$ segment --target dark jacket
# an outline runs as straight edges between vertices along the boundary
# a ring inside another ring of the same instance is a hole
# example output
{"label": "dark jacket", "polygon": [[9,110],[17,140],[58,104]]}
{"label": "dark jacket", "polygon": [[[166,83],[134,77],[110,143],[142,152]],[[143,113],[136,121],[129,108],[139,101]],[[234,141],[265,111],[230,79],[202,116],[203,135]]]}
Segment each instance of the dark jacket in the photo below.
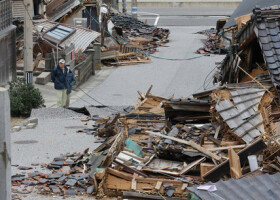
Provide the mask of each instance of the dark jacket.
{"label": "dark jacket", "polygon": [[66,78],[66,84],[67,94],[70,94],[72,89],[72,86],[74,86],[76,82],[76,79],[74,74],[70,69],[69,67],[66,67],[67,71]]}
{"label": "dark jacket", "polygon": [[62,70],[59,65],[53,69],[51,74],[51,78],[54,83],[54,88],[58,90],[61,90],[66,89],[66,66],[64,69],[64,73]]}

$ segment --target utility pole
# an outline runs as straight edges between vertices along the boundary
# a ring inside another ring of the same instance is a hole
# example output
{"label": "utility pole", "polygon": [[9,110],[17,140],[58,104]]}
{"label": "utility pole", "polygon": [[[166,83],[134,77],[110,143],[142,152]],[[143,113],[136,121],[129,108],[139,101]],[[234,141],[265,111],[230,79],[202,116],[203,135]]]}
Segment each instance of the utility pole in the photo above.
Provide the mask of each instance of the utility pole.
{"label": "utility pole", "polygon": [[127,12],[127,0],[122,0],[122,12],[125,13]]}
{"label": "utility pole", "polygon": [[33,0],[24,0],[25,7],[24,22],[24,69],[26,81],[28,83],[33,83],[33,28],[32,21],[34,14],[33,4]]}
{"label": "utility pole", "polygon": [[132,16],[137,19],[137,0],[132,0],[131,4],[132,2]]}
{"label": "utility pole", "polygon": [[0,178],[0,199],[3,200],[10,200],[11,198],[11,163],[10,136],[10,102],[9,97],[8,90],[2,87],[0,87],[0,103],[1,101],[0,108]]}

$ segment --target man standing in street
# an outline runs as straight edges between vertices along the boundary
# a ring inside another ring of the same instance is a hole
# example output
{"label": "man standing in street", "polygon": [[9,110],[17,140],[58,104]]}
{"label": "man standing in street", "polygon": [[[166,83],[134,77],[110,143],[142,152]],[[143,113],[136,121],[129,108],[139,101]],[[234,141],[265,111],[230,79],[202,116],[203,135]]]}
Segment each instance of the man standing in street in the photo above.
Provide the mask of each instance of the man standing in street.
{"label": "man standing in street", "polygon": [[66,103],[66,74],[67,72],[65,66],[65,60],[60,58],[58,66],[54,68],[51,74],[51,78],[54,83],[54,88],[56,89],[57,95],[57,106],[60,107],[65,107]]}
{"label": "man standing in street", "polygon": [[69,107],[70,101],[70,94],[72,90],[72,86],[74,86],[76,82],[75,74],[70,70],[69,66],[66,66],[67,73],[66,76],[66,86],[67,92],[66,90],[67,95],[66,106],[65,106],[66,108]]}

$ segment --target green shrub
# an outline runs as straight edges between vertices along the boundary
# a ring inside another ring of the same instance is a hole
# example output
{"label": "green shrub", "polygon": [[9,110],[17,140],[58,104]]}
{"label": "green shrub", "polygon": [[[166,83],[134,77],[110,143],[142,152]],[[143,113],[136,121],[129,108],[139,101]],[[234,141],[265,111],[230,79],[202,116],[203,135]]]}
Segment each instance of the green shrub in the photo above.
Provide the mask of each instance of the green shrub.
{"label": "green shrub", "polygon": [[44,107],[44,100],[39,90],[40,89],[35,88],[32,84],[27,84],[25,79],[23,78],[17,78],[15,81],[9,82],[10,88],[10,96],[11,112],[11,116],[30,115],[31,111],[33,108],[37,108]]}

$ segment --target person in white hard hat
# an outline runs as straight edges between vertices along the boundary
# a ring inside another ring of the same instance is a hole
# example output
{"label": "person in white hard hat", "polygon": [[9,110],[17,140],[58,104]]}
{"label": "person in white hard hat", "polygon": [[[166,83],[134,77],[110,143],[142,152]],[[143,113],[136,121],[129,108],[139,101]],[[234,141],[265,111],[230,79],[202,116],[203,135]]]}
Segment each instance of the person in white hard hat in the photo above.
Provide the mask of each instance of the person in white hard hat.
{"label": "person in white hard hat", "polygon": [[54,87],[57,93],[57,106],[60,107],[65,107],[66,103],[67,96],[66,91],[67,87],[66,86],[66,77],[67,71],[65,65],[65,60],[60,58],[58,66],[53,69],[51,74],[51,78],[54,83]]}

